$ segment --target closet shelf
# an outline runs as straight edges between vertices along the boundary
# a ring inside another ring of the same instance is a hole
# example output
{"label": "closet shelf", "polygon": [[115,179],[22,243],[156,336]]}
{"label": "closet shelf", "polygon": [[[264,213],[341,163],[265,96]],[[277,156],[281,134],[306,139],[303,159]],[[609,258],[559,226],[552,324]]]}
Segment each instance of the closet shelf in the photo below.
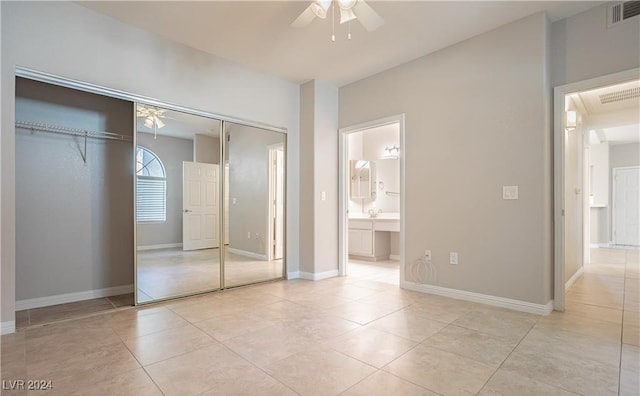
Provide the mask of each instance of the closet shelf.
{"label": "closet shelf", "polygon": [[80,154],[85,164],[87,161],[87,138],[93,138],[132,142],[133,137],[109,132],[99,131],[92,131],[53,125],[21,121],[16,121],[15,126],[18,128],[34,131],[40,131],[61,134],[82,137],[84,138],[84,150],[81,150]]}
{"label": "closet shelf", "polygon": [[83,137],[97,138],[122,141],[130,142],[134,141],[131,136],[101,131],[94,131],[72,128],[53,125],[22,121],[16,121],[15,126],[18,128],[35,131],[39,131],[63,134],[68,135]]}

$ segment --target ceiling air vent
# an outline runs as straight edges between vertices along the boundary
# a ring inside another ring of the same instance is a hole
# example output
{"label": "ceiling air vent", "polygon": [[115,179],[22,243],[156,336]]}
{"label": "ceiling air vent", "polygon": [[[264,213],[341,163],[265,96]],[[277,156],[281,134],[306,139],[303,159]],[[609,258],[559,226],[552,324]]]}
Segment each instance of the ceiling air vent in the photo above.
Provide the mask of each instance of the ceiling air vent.
{"label": "ceiling air vent", "polygon": [[600,100],[601,104],[606,104],[640,97],[640,86],[635,88],[631,88],[599,95]]}
{"label": "ceiling air vent", "polygon": [[609,8],[608,17],[608,21],[607,26],[610,27],[629,19],[640,15],[640,1],[628,1],[612,4]]}

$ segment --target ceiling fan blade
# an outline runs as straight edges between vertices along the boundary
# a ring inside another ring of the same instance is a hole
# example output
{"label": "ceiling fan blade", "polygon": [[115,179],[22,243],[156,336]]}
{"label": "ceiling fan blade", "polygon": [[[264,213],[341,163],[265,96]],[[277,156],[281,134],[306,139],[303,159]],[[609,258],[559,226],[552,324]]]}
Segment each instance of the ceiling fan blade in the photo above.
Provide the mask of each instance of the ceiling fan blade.
{"label": "ceiling fan blade", "polygon": [[358,0],[354,7],[353,6],[353,11],[365,29],[370,32],[375,30],[384,24],[384,20],[378,15],[376,11],[367,4],[366,4],[364,0]]}
{"label": "ceiling fan blade", "polygon": [[291,25],[292,27],[296,28],[300,28],[304,27],[308,25],[316,18],[316,14],[313,12],[312,5],[311,5],[305,9],[294,21]]}

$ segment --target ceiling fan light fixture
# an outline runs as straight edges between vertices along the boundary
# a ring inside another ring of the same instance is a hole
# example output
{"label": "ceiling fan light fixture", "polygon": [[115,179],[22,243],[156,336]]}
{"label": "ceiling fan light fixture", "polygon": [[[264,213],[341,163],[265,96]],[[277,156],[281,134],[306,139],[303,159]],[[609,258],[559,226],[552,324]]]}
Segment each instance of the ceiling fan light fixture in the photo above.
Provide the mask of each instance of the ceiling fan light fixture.
{"label": "ceiling fan light fixture", "polygon": [[336,0],[339,6],[342,10],[351,10],[356,4],[358,0]]}
{"label": "ceiling fan light fixture", "polygon": [[163,121],[159,118],[158,117],[154,117],[155,122],[158,128],[163,128],[165,125]]}
{"label": "ceiling fan light fixture", "polygon": [[150,116],[146,118],[144,122],[144,126],[148,128],[152,128],[154,124],[153,120]]}
{"label": "ceiling fan light fixture", "polygon": [[322,19],[326,19],[327,12],[331,4],[331,0],[316,0],[310,5],[311,9],[316,16]]}
{"label": "ceiling fan light fixture", "polygon": [[341,7],[340,8],[340,24],[344,24],[345,23],[356,19],[357,18],[355,14],[352,9],[345,9]]}

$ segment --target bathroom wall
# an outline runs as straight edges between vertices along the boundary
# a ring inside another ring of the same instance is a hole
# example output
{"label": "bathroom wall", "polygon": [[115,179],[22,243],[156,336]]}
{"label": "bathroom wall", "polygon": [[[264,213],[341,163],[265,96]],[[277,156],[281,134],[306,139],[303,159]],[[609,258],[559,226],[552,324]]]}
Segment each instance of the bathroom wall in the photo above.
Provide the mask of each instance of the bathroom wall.
{"label": "bathroom wall", "polygon": [[386,193],[400,193],[400,167],[398,159],[383,159],[385,147],[399,146],[399,125],[387,125],[382,127],[378,127],[349,135],[349,160],[361,159],[375,162],[376,169],[376,197],[371,199],[349,199],[349,210],[359,213],[365,213],[371,209],[387,213],[400,211],[400,195]]}

